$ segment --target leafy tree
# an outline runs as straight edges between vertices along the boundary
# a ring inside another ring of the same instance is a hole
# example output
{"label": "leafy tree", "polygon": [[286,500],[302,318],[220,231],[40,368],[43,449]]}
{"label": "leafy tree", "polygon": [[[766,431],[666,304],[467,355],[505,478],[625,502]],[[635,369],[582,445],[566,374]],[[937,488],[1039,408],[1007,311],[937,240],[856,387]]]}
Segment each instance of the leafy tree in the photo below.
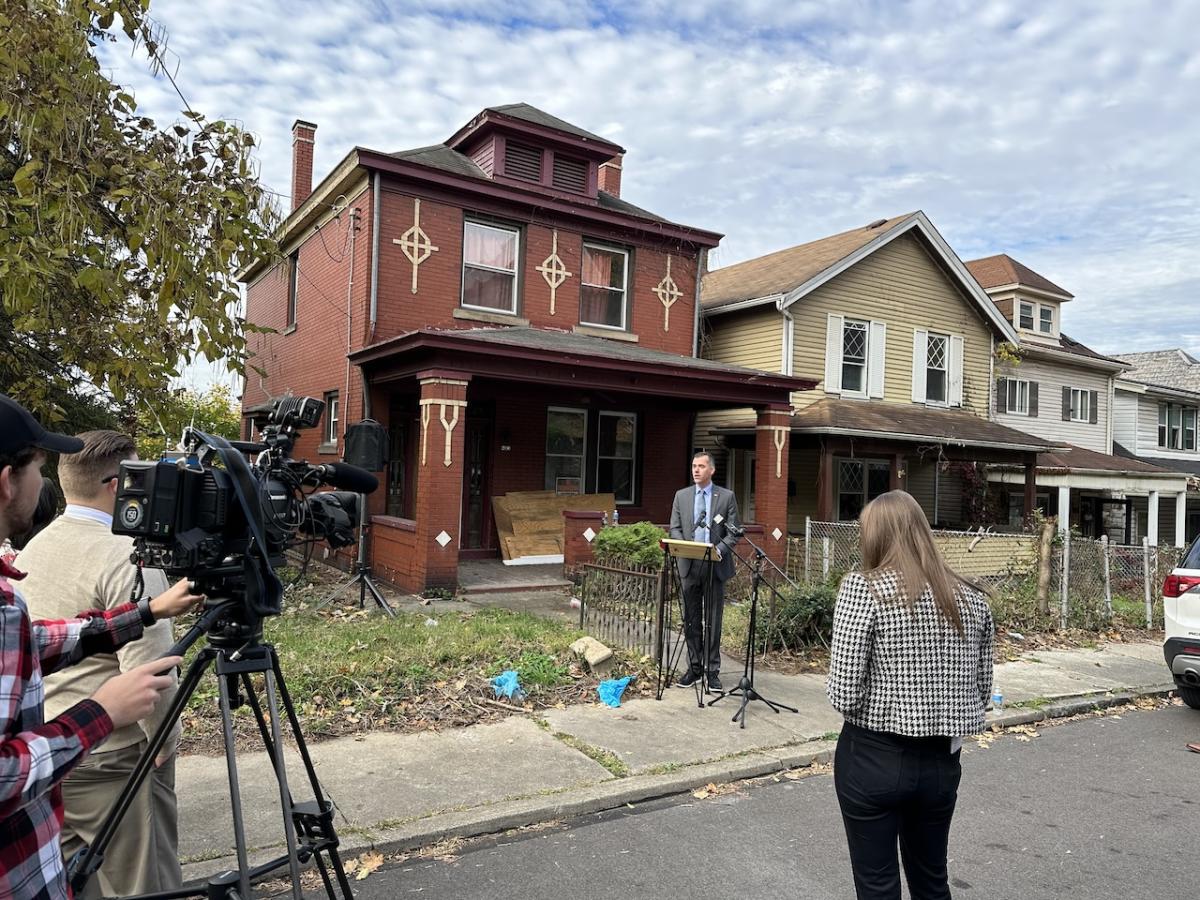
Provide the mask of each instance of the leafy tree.
{"label": "leafy tree", "polygon": [[234,314],[239,295],[234,273],[249,261],[276,252],[273,236],[277,215],[258,179],[251,157],[255,139],[235,126],[186,110],[182,122],[164,130],[137,112],[134,98],[103,74],[94,50],[100,42],[132,41],[160,72],[162,41],[148,17],[149,0],[0,0],[0,387],[51,418],[62,418],[61,394],[99,391],[127,410],[136,398],[161,396],[181,363],[200,355],[239,371],[244,361],[246,325]]}
{"label": "leafy tree", "polygon": [[164,449],[174,449],[186,426],[192,425],[201,431],[231,439],[239,438],[241,424],[239,407],[227,386],[216,385],[199,393],[184,389],[169,393],[156,402],[143,404],[137,415],[136,441],[139,456],[143,459],[156,459]]}

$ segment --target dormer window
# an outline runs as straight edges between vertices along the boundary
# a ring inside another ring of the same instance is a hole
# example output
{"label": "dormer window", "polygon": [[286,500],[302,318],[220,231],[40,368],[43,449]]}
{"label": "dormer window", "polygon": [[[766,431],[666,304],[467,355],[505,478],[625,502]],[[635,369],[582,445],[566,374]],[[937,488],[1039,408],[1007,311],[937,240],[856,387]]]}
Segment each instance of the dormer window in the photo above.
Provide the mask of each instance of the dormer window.
{"label": "dormer window", "polygon": [[505,152],[505,163],[504,172],[507,176],[533,182],[542,182],[542,149],[509,141],[506,145]]}
{"label": "dormer window", "polygon": [[1053,321],[1054,315],[1052,307],[1045,305],[1041,305],[1039,309],[1039,329],[1042,334],[1053,334]]}
{"label": "dormer window", "polygon": [[1034,304],[1030,303],[1022,302],[1019,305],[1019,320],[1018,324],[1021,329],[1033,330],[1034,326]]}

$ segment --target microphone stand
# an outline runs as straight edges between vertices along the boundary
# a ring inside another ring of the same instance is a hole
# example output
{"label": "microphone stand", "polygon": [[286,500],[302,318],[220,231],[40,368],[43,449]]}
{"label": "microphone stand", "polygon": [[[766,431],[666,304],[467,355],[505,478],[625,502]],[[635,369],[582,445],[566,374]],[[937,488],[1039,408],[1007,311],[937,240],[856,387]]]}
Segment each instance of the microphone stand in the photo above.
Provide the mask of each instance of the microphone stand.
{"label": "microphone stand", "polygon": [[740,705],[730,721],[740,722],[740,728],[745,729],[746,710],[750,701],[755,700],[763,702],[778,715],[782,708],[797,714],[799,709],[769,699],[761,695],[754,687],[754,680],[756,656],[756,634],[758,599],[764,560],[774,566],[761,548],[746,538],[754,552],[750,614],[743,674],[734,689],[718,696],[706,705],[711,706],[728,697],[740,697]]}

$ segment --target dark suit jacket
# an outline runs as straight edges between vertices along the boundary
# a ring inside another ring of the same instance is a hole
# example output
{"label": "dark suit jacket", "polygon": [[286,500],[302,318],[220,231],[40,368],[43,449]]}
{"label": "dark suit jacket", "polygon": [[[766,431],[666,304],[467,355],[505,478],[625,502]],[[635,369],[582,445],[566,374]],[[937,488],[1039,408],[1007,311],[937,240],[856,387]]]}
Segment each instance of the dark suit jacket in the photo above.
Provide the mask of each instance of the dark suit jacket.
{"label": "dark suit jacket", "polygon": [[[721,561],[715,562],[713,577],[722,584],[734,575],[733,549],[744,533],[734,493],[726,488],[713,484],[708,525],[710,542],[718,547],[721,553]],[[673,500],[670,527],[670,537],[674,539],[694,540],[695,526],[695,506],[696,486],[692,485],[678,491]],[[679,559],[678,564],[681,579],[688,580],[695,568],[699,577],[700,560]]]}

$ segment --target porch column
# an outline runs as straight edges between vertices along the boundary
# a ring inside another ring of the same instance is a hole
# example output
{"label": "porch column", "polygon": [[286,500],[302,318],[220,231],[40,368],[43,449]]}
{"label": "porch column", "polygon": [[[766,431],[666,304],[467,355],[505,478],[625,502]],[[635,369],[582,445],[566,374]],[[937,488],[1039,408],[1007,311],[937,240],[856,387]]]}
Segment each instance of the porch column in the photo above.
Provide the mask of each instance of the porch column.
{"label": "porch column", "polygon": [[1147,528],[1147,536],[1151,546],[1157,546],[1159,541],[1159,495],[1158,491],[1150,491],[1148,497]]}
{"label": "porch column", "polygon": [[790,405],[773,405],[757,410],[755,473],[755,516],[757,523],[763,527],[762,546],[768,557],[783,569],[786,564],[788,525],[788,497]]}
{"label": "porch column", "polygon": [[429,370],[418,374],[421,392],[419,401],[421,430],[417,458],[417,482],[415,503],[418,565],[414,568],[419,578],[422,572],[425,587],[455,587],[457,583],[458,553],[460,548],[462,496],[465,448],[467,374],[441,370]]}
{"label": "porch column", "polygon": [[1175,495],[1175,521],[1174,546],[1182,549],[1185,545],[1186,511],[1186,492],[1180,492]]}
{"label": "porch column", "polygon": [[1036,504],[1036,454],[1027,454],[1024,467],[1024,512],[1023,517],[1026,522],[1031,522]]}
{"label": "porch column", "polygon": [[1070,485],[1060,485],[1058,489],[1058,530],[1062,533],[1068,533],[1070,526]]}
{"label": "porch column", "polygon": [[893,454],[890,460],[890,477],[889,490],[896,490],[907,491],[907,458],[902,454]]}
{"label": "porch column", "polygon": [[834,461],[833,452],[828,442],[824,441],[821,445],[819,457],[819,466],[816,520],[825,522],[833,521],[834,493]]}

